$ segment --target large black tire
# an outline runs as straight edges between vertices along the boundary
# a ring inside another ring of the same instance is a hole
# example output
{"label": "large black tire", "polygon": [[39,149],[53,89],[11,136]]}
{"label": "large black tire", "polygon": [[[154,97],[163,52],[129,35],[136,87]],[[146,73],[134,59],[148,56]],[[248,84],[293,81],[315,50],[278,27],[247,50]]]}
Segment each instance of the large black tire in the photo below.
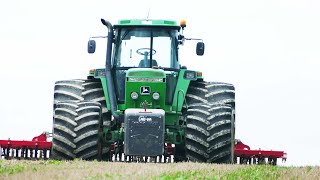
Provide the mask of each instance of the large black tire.
{"label": "large black tire", "polygon": [[[228,163],[233,162],[233,151],[235,135],[235,87],[231,84],[219,82],[192,81],[188,89],[186,96],[186,100],[189,107],[187,114],[189,118],[187,118],[186,143],[185,147],[187,158],[193,161],[205,162]],[[208,141],[204,135],[205,130],[207,131],[208,136],[219,133],[215,131],[218,129],[227,134],[216,139]],[[206,142],[201,147],[205,145],[208,149],[202,149],[197,153],[193,151],[198,148],[199,144],[190,142],[196,140],[189,137],[205,138],[198,142]],[[211,124],[207,122],[214,123],[217,121],[223,123],[213,130],[207,130]],[[215,113],[220,113],[230,114],[223,117],[226,121],[219,121],[219,118],[215,116]],[[211,141],[215,144],[220,144],[218,149],[214,150],[210,147],[216,145],[210,145]],[[208,127],[191,118],[190,117],[201,119]],[[211,120],[212,116],[216,119]],[[219,109],[217,112],[213,109]],[[222,146],[220,146],[221,144],[227,144]],[[230,153],[225,149],[229,149]],[[225,153],[225,157],[221,155]]]}
{"label": "large black tire", "polygon": [[108,110],[106,106],[106,101],[103,90],[101,82],[99,79],[89,79],[85,80],[79,79],[75,79],[73,80],[68,80],[58,81],[55,83],[54,92],[54,108],[57,103],[63,101],[82,101],[82,100],[98,102],[101,104],[102,112],[103,126],[107,126],[107,127],[111,126],[111,114]]}
{"label": "large black tire", "polygon": [[199,162],[216,163],[232,163],[233,159],[232,133],[232,119],[233,113],[232,109],[230,105],[222,104],[211,105],[213,104],[200,103],[202,104],[195,104],[191,105],[187,111],[186,145],[185,143],[186,151],[186,157],[191,161]]}
{"label": "large black tire", "polygon": [[[97,128],[94,130],[101,130],[103,126],[106,127],[111,127],[111,114],[108,110],[106,106],[106,101],[103,90],[101,82],[99,79],[88,79],[86,80],[76,79],[74,80],[70,80],[56,81],[54,89],[54,113],[59,102],[66,102],[64,101],[73,102],[97,102],[101,104],[101,120],[98,125],[98,127],[89,127],[92,128]],[[93,159],[96,153],[95,147],[89,148],[93,151],[91,152],[92,156],[91,156],[88,149],[83,150],[83,147],[81,148],[77,145],[76,155],[78,158],[89,159]],[[108,156],[109,148],[104,146],[101,151],[101,156]],[[80,141],[78,135],[76,140],[80,146],[85,146]],[[88,123],[84,121],[90,121],[92,117],[88,117],[83,120],[83,123]],[[75,128],[79,130],[79,127]],[[92,145],[95,142],[91,142]],[[82,124],[82,120],[80,123]],[[76,133],[78,134],[82,132]]]}
{"label": "large black tire", "polygon": [[62,102],[58,102],[55,109],[53,125],[53,141],[52,156],[54,159],[65,160],[71,160],[75,158],[83,159],[88,160],[96,159],[98,154],[98,144],[99,136],[98,132],[100,128],[101,116],[101,107],[100,103],[91,101],[66,101]]}
{"label": "large black tire", "polygon": [[52,149],[52,157],[53,159],[64,160],[71,160],[75,158],[76,156],[74,152],[75,147],[76,149],[76,144],[74,143],[74,139],[76,136],[76,132],[75,134],[74,129],[77,125],[77,122],[75,122],[75,119],[77,115],[76,109],[78,107],[76,102],[70,102],[72,101],[68,102],[62,102],[55,104],[56,108],[55,109],[53,122],[53,126]]}
{"label": "large black tire", "polygon": [[111,112],[109,111],[108,110],[106,106],[106,101],[104,93],[101,82],[99,79],[87,79],[89,80],[85,80],[85,82],[81,85],[85,88],[84,89],[81,94],[81,96],[85,99],[83,100],[98,102],[101,104],[103,124],[103,126],[110,127],[111,125]]}
{"label": "large black tire", "polygon": [[232,140],[234,144],[235,134],[235,89],[234,85],[227,83],[221,82],[191,81],[187,92],[186,97],[187,104],[193,106],[191,105],[200,103],[215,104],[224,104],[229,105],[232,107],[233,115],[233,127],[232,125],[233,131],[233,136]]}
{"label": "large black tire", "polygon": [[218,82],[212,82],[200,81],[202,82],[195,81],[191,81],[186,95],[186,99],[188,104],[189,105],[200,103],[217,104],[230,104],[233,110],[235,110],[235,90],[234,85],[228,83]]}
{"label": "large black tire", "polygon": [[78,115],[75,119],[77,123],[77,125],[74,129],[77,135],[75,139],[74,140],[75,145],[76,143],[76,148],[74,152],[76,155],[76,157],[81,159],[88,160],[92,160],[97,158],[98,152],[99,130],[100,126],[101,112],[101,108],[100,103],[91,101],[82,101],[78,103],[77,113]]}
{"label": "large black tire", "polygon": [[83,83],[85,83],[85,80],[66,80],[62,81],[58,81],[55,83],[54,90],[54,110],[56,104],[63,101],[81,101],[85,99],[81,96],[81,94],[84,90]]}

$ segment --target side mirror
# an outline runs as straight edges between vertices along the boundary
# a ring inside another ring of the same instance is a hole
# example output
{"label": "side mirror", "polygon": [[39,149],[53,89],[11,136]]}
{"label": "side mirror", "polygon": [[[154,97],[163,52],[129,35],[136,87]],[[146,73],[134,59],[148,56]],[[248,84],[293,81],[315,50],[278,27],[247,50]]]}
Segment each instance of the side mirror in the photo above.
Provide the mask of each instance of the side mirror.
{"label": "side mirror", "polygon": [[93,53],[94,53],[96,48],[96,44],[95,40],[90,40],[88,41],[88,45],[87,49],[88,53],[92,54]]}
{"label": "side mirror", "polygon": [[198,42],[196,48],[196,53],[197,55],[202,56],[204,54],[205,44],[202,42]]}

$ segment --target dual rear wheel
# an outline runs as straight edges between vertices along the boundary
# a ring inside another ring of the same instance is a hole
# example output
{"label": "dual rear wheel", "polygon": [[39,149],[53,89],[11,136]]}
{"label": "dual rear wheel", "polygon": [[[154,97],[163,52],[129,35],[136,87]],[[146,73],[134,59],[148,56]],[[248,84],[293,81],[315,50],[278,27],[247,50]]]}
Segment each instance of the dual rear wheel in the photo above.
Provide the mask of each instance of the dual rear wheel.
{"label": "dual rear wheel", "polygon": [[99,121],[101,114],[101,106],[99,102],[85,101],[75,102],[69,101],[65,101],[57,103],[54,115],[53,130],[53,141],[52,155],[54,159],[72,159],[76,158],[85,159],[95,159],[98,153],[98,137]]}
{"label": "dual rear wheel", "polygon": [[235,90],[232,84],[217,82],[191,82],[187,93],[186,98],[188,104],[188,108],[186,111],[186,117],[185,146],[182,151],[180,147],[176,150],[181,152],[176,154],[181,154],[185,153],[185,159],[196,162],[219,163],[233,163],[234,155],[235,123]]}
{"label": "dual rear wheel", "polygon": [[[55,83],[54,96],[54,112],[53,121],[52,158],[61,160],[66,159],[71,160],[75,158],[89,160],[96,159],[99,153],[102,153],[99,148],[99,130],[101,130],[103,126],[110,126],[111,120],[111,116],[106,107],[105,97],[100,80],[68,80],[66,81],[59,81]],[[106,149],[104,149],[104,153],[108,153]]]}

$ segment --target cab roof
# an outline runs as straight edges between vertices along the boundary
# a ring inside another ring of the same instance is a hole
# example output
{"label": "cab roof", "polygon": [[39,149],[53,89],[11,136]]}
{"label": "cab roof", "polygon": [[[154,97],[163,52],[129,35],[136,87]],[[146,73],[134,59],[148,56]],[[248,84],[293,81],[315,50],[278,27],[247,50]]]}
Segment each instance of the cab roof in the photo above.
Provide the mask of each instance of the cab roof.
{"label": "cab roof", "polygon": [[114,26],[115,28],[128,27],[133,26],[138,27],[136,26],[149,27],[171,27],[179,29],[181,27],[176,23],[177,22],[173,20],[169,20],[153,19],[122,19],[124,20],[119,20],[117,25],[116,23]]}

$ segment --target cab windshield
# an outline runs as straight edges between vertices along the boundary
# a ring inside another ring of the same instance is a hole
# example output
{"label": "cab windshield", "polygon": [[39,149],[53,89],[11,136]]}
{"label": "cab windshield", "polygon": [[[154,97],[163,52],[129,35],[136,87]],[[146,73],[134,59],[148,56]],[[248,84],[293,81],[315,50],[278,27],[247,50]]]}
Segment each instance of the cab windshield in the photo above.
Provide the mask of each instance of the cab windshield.
{"label": "cab windshield", "polygon": [[146,68],[150,68],[156,66],[160,68],[169,69],[178,69],[179,65],[178,66],[177,39],[177,29],[172,29],[144,28],[124,28],[117,31],[116,43],[114,54],[114,59],[113,66],[116,68],[131,68],[135,67]]}

